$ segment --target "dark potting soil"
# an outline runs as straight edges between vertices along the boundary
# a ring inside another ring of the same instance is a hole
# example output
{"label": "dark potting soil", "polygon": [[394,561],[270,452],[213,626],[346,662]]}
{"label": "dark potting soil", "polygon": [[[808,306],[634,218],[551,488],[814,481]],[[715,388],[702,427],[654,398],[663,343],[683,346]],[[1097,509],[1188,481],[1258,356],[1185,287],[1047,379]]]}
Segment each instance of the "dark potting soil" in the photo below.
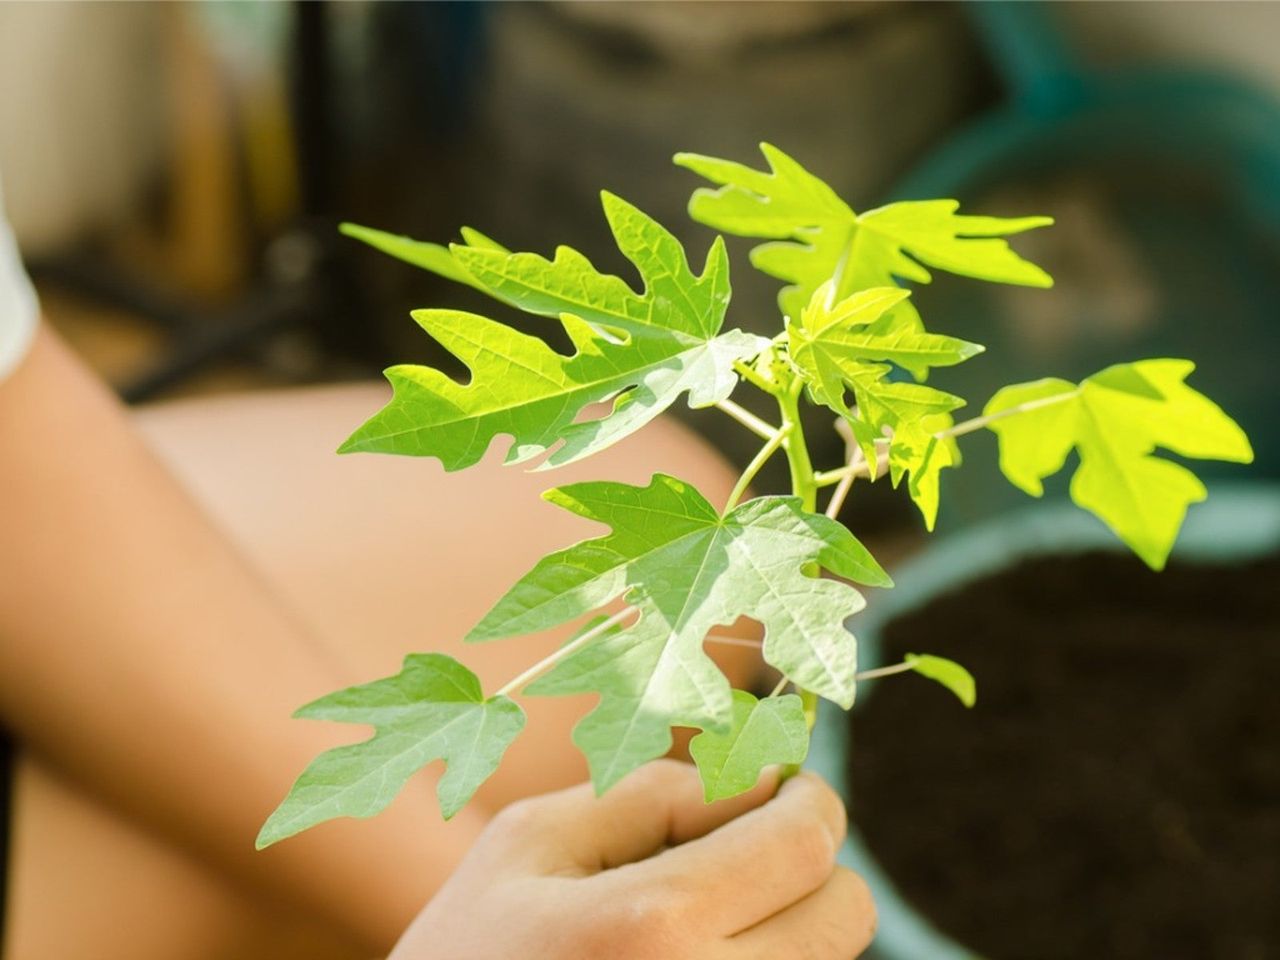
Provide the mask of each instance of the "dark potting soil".
{"label": "dark potting soil", "polygon": [[1131,558],[1102,553],[1038,559],[966,587],[892,623],[885,632],[887,663],[907,652],[931,652],[962,661],[977,677],[978,705],[968,712],[942,688],[913,676],[886,679],[853,716],[852,818],[905,897],[944,932],[992,960],[1272,960],[1280,957],[1280,557],[1229,567],[1178,565],[1156,575]]}

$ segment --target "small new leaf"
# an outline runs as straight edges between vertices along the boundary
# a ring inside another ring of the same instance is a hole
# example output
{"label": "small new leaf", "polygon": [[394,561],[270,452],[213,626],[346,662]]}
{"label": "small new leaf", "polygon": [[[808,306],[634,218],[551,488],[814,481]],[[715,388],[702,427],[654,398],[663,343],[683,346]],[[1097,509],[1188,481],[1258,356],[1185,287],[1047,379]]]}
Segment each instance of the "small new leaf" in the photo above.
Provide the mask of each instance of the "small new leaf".
{"label": "small new leaf", "polygon": [[[889,471],[895,487],[908,472],[912,478],[907,488],[931,531],[937,515],[939,470],[960,462],[953,440],[938,440],[933,434],[951,425],[950,413],[965,403],[960,398],[921,384],[888,380],[889,363],[920,370],[960,363],[982,351],[981,345],[894,324],[885,325],[886,314],[907,297],[907,291],[889,286],[860,291],[833,305],[834,287],[829,280],[818,288],[797,321],[788,321],[788,342],[792,361],[806,381],[814,399],[847,418],[868,463],[876,463],[878,443],[889,441]],[[857,406],[856,415],[847,405],[844,394],[852,389]]]}
{"label": "small new leaf", "polygon": [[834,288],[831,280],[820,286],[796,320],[789,320],[787,326],[790,355],[811,388],[815,399],[841,414],[849,415],[843,396],[850,385],[857,389],[860,383],[880,372],[879,364],[887,362],[907,368],[925,369],[957,364],[983,351],[982,346],[951,337],[877,323],[889,309],[906,299],[908,292],[891,286],[863,290],[833,304]]}
{"label": "small new leaf", "polygon": [[[785,316],[797,317],[821,283],[836,276],[836,300],[869,288],[893,286],[898,279],[926,283],[932,279],[927,267],[988,281],[1043,287],[1053,285],[1045,271],[1018,256],[1001,237],[1052,224],[1049,217],[1000,218],[959,215],[957,200],[906,201],[857,214],[825,183],[773,145],[763,143],[760,148],[769,165],[768,173],[726,160],[689,153],[676,154],[675,162],[720,186],[697,189],[688,209],[695,220],[727,233],[770,240],[752,250],[752,262],[760,271],[791,283],[779,294],[779,304]],[[913,314],[915,310],[904,304],[897,309]]]}
{"label": "small new leaf", "polygon": [[646,488],[612,482],[581,483],[551,490],[544,497],[569,511],[612,527],[612,533],[546,556],[504,596],[467,638],[475,642],[540,631],[592,612],[621,596],[640,612],[636,623],[597,639],[567,657],[526,691],[532,694],[600,693],[601,703],[575,727],[574,740],[588,758],[595,787],[602,793],[633,769],[669,750],[673,725],[728,732],[733,718],[729,683],[702,649],[708,631],[746,615],[765,626],[764,658],[800,685],[847,707],[853,703],[857,645],[844,620],[866,605],[861,593],[845,583],[806,574],[807,564],[863,584],[887,586],[890,578],[842,524],[802,510],[798,497],[761,497],[744,502],[723,517],[693,486],[659,473]]}
{"label": "small new leaf", "polygon": [[732,725],[727,732],[705,731],[692,738],[689,749],[704,785],[704,797],[707,803],[736,796],[750,789],[757,783],[764,767],[775,764],[801,764],[808,753],[809,734],[801,699],[793,694],[759,700],[747,691],[734,690]]}
{"label": "small new leaf", "polygon": [[976,703],[976,683],[970,672],[960,664],[948,659],[932,655],[907,653],[904,660],[914,672],[938,683],[950,691],[969,709]]}
{"label": "small new leaf", "polygon": [[962,458],[958,443],[953,437],[939,437],[935,435],[953,426],[955,422],[949,412],[923,416],[909,433],[895,433],[890,455],[890,469],[909,474],[908,493],[921,512],[928,530],[934,530],[940,499],[940,470],[961,465]]}
{"label": "small new leaf", "polygon": [[[347,440],[341,449],[438,457],[448,471],[475,464],[499,434],[513,437],[506,462],[519,463],[552,451],[542,467],[561,466],[600,451],[642,427],[687,392],[690,407],[707,407],[727,397],[739,380],[732,364],[756,355],[768,341],[736,330],[720,333],[730,295],[727,257],[721,240],[714,242],[701,275],[693,274],[678,240],[655,221],[614,195],[603,195],[604,210],[619,248],[639,270],[645,291],[637,294],[622,278],[598,273],[583,255],[562,246],[551,261],[530,253],[511,253],[473,230],[465,233],[469,243],[444,248],[357,227],[346,232],[407,261],[472,286],[531,313],[559,318],[574,348],[571,356],[560,355],[540,339],[478,315],[448,310],[419,310],[413,318],[470,370],[470,381],[461,385],[434,367],[399,365],[385,372],[394,392],[391,401]],[[587,406],[612,400],[611,408],[597,419],[580,420]]]}
{"label": "small new leaf", "polygon": [[1158,446],[1185,457],[1246,463],[1252,461],[1253,451],[1242,429],[1215,404],[1183,382],[1195,366],[1188,360],[1154,359],[1113,366],[1076,384],[1060,379],[1047,379],[1003,388],[989,402],[983,414],[1000,418],[988,425],[999,439],[1001,469],[1012,483],[1034,497],[1043,494],[1043,479],[1059,471],[1073,447],[1079,452],[1080,463],[1071,480],[1070,495],[1078,505],[1098,516],[1153,569],[1163,568],[1190,504],[1205,499],[1206,489],[1189,469],[1152,454]]}
{"label": "small new leaf", "polygon": [[507,697],[484,698],[477,676],[455,660],[442,654],[410,654],[397,675],[332,693],[297,710],[296,717],[373,725],[376,735],[366,741],[326,751],[311,762],[263,827],[256,841],[259,850],[322,822],[339,817],[368,818],[384,809],[414,773],[434,760],[443,759],[448,766],[436,789],[445,820],[457,813],[498,766],[505,751],[525,725],[522,708]]}

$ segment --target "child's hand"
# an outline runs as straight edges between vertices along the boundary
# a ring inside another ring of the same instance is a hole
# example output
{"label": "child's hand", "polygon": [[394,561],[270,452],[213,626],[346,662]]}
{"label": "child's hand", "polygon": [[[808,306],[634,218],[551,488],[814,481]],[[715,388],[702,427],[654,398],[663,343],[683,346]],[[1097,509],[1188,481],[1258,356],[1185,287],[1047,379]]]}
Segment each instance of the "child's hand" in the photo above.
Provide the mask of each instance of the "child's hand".
{"label": "child's hand", "polygon": [[846,813],[837,795],[817,777],[805,774],[788,781],[774,798],[772,777],[744,797],[705,806],[695,769],[673,761],[658,761],[639,770],[598,800],[587,785],[515,804],[496,817],[451,879],[417,919],[393,953],[391,960],[746,960],[801,956],[811,960],[849,960],[864,951],[874,933],[875,911],[864,882],[834,862],[846,828]]}

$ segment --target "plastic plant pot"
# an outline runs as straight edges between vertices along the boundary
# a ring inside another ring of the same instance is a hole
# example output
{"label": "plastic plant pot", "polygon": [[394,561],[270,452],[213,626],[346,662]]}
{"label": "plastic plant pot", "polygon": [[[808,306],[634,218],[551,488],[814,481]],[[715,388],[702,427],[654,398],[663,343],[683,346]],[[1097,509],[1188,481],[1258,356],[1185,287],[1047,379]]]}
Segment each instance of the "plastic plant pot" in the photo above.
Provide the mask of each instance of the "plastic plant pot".
{"label": "plastic plant pot", "polygon": [[[1096,519],[1067,503],[1038,504],[938,540],[918,557],[892,572],[897,586],[876,595],[869,609],[852,622],[860,642],[860,669],[882,666],[879,638],[886,624],[943,594],[1017,565],[1024,559],[1050,554],[1063,555],[1103,549],[1123,552],[1126,548]],[[1172,556],[1203,564],[1233,564],[1280,551],[1280,484],[1222,484],[1212,487],[1208,501],[1192,507]],[[880,960],[981,960],[980,955],[948,938],[905,901],[851,824],[839,861],[860,873],[872,888],[881,920],[872,955]],[[819,713],[806,766],[833,783],[848,803],[852,797],[846,766],[848,722],[843,712],[825,706]],[[872,695],[876,684],[867,684],[859,693],[859,705]]]}

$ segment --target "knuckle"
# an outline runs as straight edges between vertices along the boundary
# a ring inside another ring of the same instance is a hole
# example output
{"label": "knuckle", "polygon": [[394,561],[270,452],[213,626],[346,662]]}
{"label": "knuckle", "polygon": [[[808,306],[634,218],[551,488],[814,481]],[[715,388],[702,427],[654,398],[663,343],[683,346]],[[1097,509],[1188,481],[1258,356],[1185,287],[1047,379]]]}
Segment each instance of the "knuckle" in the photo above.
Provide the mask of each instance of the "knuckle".
{"label": "knuckle", "polygon": [[867,914],[874,920],[875,907],[870,887],[862,876],[849,868],[837,866],[834,879],[841,887],[844,900],[854,906],[858,911]]}
{"label": "knuckle", "polygon": [[819,923],[813,925],[821,943],[831,953],[819,955],[846,958],[858,956],[869,946],[874,937],[878,923],[876,910],[869,887],[861,876],[846,868],[838,867],[829,882],[832,895],[827,898],[829,905]]}
{"label": "knuckle", "polygon": [[860,951],[869,945],[874,938],[878,928],[878,913],[870,887],[862,876],[846,868],[838,868],[843,882],[848,887],[847,900],[850,906],[846,913],[854,929],[854,934],[861,938],[858,942]]}
{"label": "knuckle", "polygon": [[792,869],[816,887],[830,875],[834,863],[835,849],[829,830],[821,820],[810,817],[794,821],[789,829],[785,843]]}
{"label": "knuckle", "polygon": [[834,835],[835,844],[842,842],[848,819],[847,812],[843,801],[837,792],[823,780],[814,778],[813,803],[818,814],[830,830],[834,828],[839,831]]}

